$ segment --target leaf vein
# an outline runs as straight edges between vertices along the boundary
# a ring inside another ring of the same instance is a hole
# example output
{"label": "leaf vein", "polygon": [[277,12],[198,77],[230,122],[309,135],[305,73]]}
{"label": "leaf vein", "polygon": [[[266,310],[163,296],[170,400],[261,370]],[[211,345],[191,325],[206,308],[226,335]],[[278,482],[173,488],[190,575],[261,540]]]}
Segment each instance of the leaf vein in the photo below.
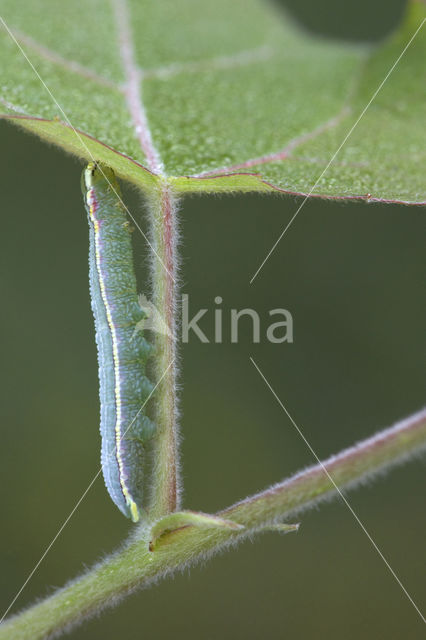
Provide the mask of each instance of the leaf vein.
{"label": "leaf vein", "polygon": [[220,56],[200,61],[171,63],[167,65],[141,70],[144,79],[159,79],[166,80],[177,75],[189,73],[206,72],[220,70],[233,69],[259,62],[264,62],[269,61],[274,54],[273,48],[266,44],[255,48],[242,50],[231,55],[225,56]]}
{"label": "leaf vein", "polygon": [[9,109],[17,113],[24,115],[28,115],[25,110],[21,107],[12,103],[4,97],[0,96],[0,103],[8,109]]}
{"label": "leaf vein", "polygon": [[40,43],[30,36],[19,30],[15,29],[11,29],[15,37],[20,44],[26,46],[41,57],[55,65],[59,66],[80,76],[90,80],[102,86],[122,92],[122,87],[103,76],[98,74],[93,70],[81,64],[74,60],[70,60],[63,58],[60,54]]}
{"label": "leaf vein", "polygon": [[326,131],[335,127],[350,113],[350,109],[346,105],[339,113],[309,132],[298,136],[289,141],[285,147],[278,151],[252,158],[240,163],[224,167],[221,167],[198,174],[193,177],[206,177],[229,172],[237,171],[259,165],[264,164],[276,163],[289,158],[294,150],[305,143],[314,139]]}
{"label": "leaf vein", "polygon": [[126,0],[112,0],[118,32],[119,49],[125,75],[125,83],[124,90],[127,106],[131,116],[141,148],[146,157],[148,167],[152,172],[163,175],[163,164],[158,151],[154,145],[145,109],[141,95],[141,83],[143,74],[136,63],[131,31],[129,14]]}

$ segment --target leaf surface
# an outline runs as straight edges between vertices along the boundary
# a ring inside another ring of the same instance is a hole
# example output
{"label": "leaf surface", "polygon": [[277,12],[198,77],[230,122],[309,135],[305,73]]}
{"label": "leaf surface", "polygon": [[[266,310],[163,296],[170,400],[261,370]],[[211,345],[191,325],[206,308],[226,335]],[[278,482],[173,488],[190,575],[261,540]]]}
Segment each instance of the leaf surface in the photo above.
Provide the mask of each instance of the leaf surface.
{"label": "leaf surface", "polygon": [[[359,198],[417,204],[426,202],[424,167],[426,148],[426,27],[422,27],[364,114],[364,109],[426,16],[425,2],[412,1],[401,29],[374,50],[315,37],[305,32],[274,5],[260,0],[216,0],[215,4],[193,0],[164,0],[157,2],[122,0],[60,3],[55,0],[38,0],[24,5],[13,0],[1,0],[0,56],[3,62],[0,101],[2,115],[80,157],[98,159],[110,165],[120,176],[148,190],[167,177],[179,192],[280,191],[334,198]],[[359,116],[359,122],[335,156]]]}

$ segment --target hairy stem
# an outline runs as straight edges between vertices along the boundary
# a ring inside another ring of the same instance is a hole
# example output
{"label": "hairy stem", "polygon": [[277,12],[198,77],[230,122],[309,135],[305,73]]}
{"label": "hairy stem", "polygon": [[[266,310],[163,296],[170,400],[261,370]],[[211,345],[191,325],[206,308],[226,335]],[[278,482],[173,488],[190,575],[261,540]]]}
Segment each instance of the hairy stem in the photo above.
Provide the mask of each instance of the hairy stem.
{"label": "hairy stem", "polygon": [[9,620],[0,627],[0,640],[34,640],[54,637],[76,625],[107,606],[111,606],[133,591],[169,574],[175,570],[185,568],[272,523],[291,517],[337,492],[329,476],[340,489],[348,489],[388,467],[402,462],[426,447],[426,409],[395,425],[319,464],[306,469],[284,481],[217,514],[217,516],[244,525],[244,529],[219,528],[206,529],[189,526],[182,527],[165,536],[153,552],[148,551],[152,526],[146,521],[137,528],[124,547],[48,598]]}
{"label": "hairy stem", "polygon": [[173,511],[178,507],[179,494],[178,489],[178,464],[177,457],[178,439],[176,379],[176,290],[177,268],[176,261],[177,225],[176,221],[177,201],[170,186],[164,178],[157,190],[147,198],[150,217],[152,251],[151,271],[153,303],[165,322],[168,333],[155,332],[155,382],[161,381],[155,393],[156,401],[156,413],[155,420],[157,427],[153,448],[153,469],[150,502],[148,508],[150,518],[154,519]]}

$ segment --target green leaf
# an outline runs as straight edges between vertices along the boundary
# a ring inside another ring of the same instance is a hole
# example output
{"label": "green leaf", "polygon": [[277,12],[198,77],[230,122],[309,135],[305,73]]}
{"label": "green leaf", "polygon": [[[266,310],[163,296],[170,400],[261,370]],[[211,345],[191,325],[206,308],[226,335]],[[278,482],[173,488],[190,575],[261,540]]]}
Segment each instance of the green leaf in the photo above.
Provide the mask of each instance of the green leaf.
{"label": "green leaf", "polygon": [[84,159],[95,158],[107,163],[122,177],[149,191],[166,178],[178,192],[275,191],[339,198],[360,198],[417,204],[426,202],[423,162],[426,148],[426,65],[426,27],[420,30],[329,167],[331,159],[426,15],[425,2],[411,1],[405,21],[398,32],[371,53],[368,48],[329,41],[305,33],[271,3],[254,0],[217,0],[213,3],[190,0],[151,2],[144,0],[122,0],[61,3],[59,11],[57,0],[38,0],[24,5],[14,0],[1,0],[3,24],[0,33],[0,57],[4,61],[0,97],[2,115]]}
{"label": "green leaf", "polygon": [[[201,512],[187,511],[181,511],[168,514],[157,521],[151,528],[149,547],[150,551],[154,551],[159,540],[167,534],[189,526],[204,529],[227,529],[233,531],[241,531],[244,526],[230,520],[224,519],[213,514],[206,514]],[[290,527],[294,530],[294,525],[279,525],[282,527]]]}

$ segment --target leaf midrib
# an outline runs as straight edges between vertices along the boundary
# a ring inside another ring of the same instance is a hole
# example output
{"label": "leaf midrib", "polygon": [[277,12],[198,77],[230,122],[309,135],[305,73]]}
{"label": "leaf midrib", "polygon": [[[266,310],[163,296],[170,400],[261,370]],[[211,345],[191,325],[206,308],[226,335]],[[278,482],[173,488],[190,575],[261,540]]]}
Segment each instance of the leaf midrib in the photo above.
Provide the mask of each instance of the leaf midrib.
{"label": "leaf midrib", "polygon": [[[266,44],[247,50],[243,50],[227,56],[219,56],[202,61],[179,63],[173,63],[150,69],[143,69],[136,64],[127,0],[112,0],[117,27],[118,46],[125,79],[123,84],[118,84],[97,73],[92,69],[73,60],[67,60],[55,51],[38,42],[33,38],[19,30],[12,30],[18,41],[30,48],[53,64],[110,89],[120,92],[124,97],[143,153],[147,162],[147,168],[158,177],[166,177],[162,160],[153,140],[142,96],[142,81],[158,78],[163,79],[180,74],[206,72],[221,69],[230,69],[254,62],[265,63],[274,57],[274,50]],[[346,106],[340,112],[311,131],[296,137],[288,142],[281,150],[270,152],[256,158],[249,158],[233,166],[221,167],[198,174],[193,177],[208,177],[213,175],[233,173],[255,165],[272,163],[288,158],[293,150],[305,142],[313,139],[328,129],[337,125],[348,110]],[[33,116],[0,96],[0,102],[9,109],[29,117]]]}

